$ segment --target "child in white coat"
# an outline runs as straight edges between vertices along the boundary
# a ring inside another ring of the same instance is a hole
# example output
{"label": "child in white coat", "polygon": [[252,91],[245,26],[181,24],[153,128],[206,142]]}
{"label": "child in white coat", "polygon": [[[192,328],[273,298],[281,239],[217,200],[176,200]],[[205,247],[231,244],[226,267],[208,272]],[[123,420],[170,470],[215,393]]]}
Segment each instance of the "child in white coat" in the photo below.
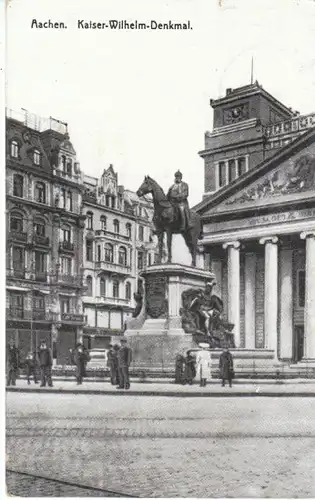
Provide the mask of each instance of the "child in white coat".
{"label": "child in white coat", "polygon": [[209,350],[209,345],[205,343],[200,343],[199,346],[201,350],[197,352],[196,361],[196,373],[200,380],[200,386],[205,388],[207,379],[211,379],[211,354]]}

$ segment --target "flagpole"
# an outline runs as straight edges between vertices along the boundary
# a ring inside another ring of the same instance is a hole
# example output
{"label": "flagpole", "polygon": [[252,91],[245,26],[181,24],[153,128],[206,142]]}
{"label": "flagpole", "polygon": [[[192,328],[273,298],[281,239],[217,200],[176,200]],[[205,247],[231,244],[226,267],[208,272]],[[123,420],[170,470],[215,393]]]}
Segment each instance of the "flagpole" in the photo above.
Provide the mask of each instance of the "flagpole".
{"label": "flagpole", "polygon": [[251,84],[253,84],[253,57],[252,55],[251,64]]}

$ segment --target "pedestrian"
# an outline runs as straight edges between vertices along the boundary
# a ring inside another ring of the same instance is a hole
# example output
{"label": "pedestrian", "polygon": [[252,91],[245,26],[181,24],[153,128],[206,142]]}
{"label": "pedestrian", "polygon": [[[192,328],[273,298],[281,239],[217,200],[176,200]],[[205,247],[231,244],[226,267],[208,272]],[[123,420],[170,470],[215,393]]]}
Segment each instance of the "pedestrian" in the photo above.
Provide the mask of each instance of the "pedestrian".
{"label": "pedestrian", "polygon": [[45,340],[41,340],[39,348],[37,353],[38,361],[40,368],[41,383],[40,387],[45,387],[47,382],[49,387],[53,387],[51,375],[52,361],[52,354],[51,349],[48,348]]}
{"label": "pedestrian", "polygon": [[132,352],[130,348],[126,344],[126,339],[122,337],[121,341],[121,346],[117,352],[118,364],[119,380],[119,384],[117,388],[122,389],[130,389],[129,372],[129,367],[131,363],[132,359]]}
{"label": "pedestrian", "polygon": [[34,383],[36,384],[38,383],[36,370],[37,368],[36,357],[36,353],[31,351],[30,350],[26,357],[25,362],[26,373],[27,381],[28,385],[30,385],[30,379],[33,374]]}
{"label": "pedestrian", "polygon": [[114,345],[113,347],[112,343],[109,347],[109,350],[107,354],[107,365],[110,371],[110,376],[111,384],[114,385],[119,385],[118,368],[118,353],[119,347],[118,345]]}
{"label": "pedestrian", "polygon": [[209,344],[205,343],[200,343],[199,346],[201,349],[197,354],[196,360],[197,364],[196,369],[197,375],[200,381],[200,386],[205,388],[207,380],[211,378],[211,355],[209,349]]}
{"label": "pedestrian", "polygon": [[194,356],[190,350],[187,353],[185,361],[184,381],[183,382],[184,384],[188,383],[191,386],[196,375],[196,369],[195,364],[196,360]]}
{"label": "pedestrian", "polygon": [[19,364],[19,353],[14,341],[14,340],[11,339],[7,348],[7,360],[6,358],[7,364],[7,385],[9,386],[12,384],[14,387],[16,384],[16,380],[18,372]]}
{"label": "pedestrian", "polygon": [[178,384],[182,384],[184,379],[185,363],[185,358],[183,354],[177,354],[175,360],[175,383]]}
{"label": "pedestrian", "polygon": [[224,348],[219,360],[220,375],[222,380],[222,384],[223,388],[225,385],[225,381],[228,380],[230,388],[231,386],[232,388],[232,380],[234,376],[233,359],[232,355],[229,350],[228,348]]}
{"label": "pedestrian", "polygon": [[83,345],[80,341],[79,343],[77,343],[75,348],[72,352],[73,359],[76,366],[76,377],[77,385],[81,385],[83,381],[83,379],[86,375],[86,364],[87,362],[90,358],[88,351]]}

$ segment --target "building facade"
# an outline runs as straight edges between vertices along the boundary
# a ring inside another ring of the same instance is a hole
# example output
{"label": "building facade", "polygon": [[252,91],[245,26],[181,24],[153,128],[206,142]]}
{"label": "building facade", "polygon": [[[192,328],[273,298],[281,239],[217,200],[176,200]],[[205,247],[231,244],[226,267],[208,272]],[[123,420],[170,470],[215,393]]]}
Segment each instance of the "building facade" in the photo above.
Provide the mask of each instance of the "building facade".
{"label": "building facade", "polygon": [[131,316],[135,306],[134,295],[139,289],[139,272],[148,266],[154,263],[156,252],[156,244],[152,229],[152,222],[153,210],[152,202],[144,198],[140,199],[136,194],[126,189],[118,183],[118,176],[111,164],[103,173],[99,179],[88,176],[84,177],[83,213],[86,218],[86,223],[84,231],[84,275],[86,290],[83,298],[84,310],[87,320],[87,324],[84,330],[84,335],[86,343],[89,348],[105,348],[110,342],[111,336],[123,332],[127,318]]}
{"label": "building facade", "polygon": [[76,160],[76,152],[69,138],[66,124],[53,119],[45,120],[30,114],[20,115],[9,111],[7,117],[6,170],[7,226],[6,285],[7,290],[6,315],[7,334],[9,339],[13,337],[23,357],[30,350],[35,350],[41,339],[45,339],[52,346],[54,358],[57,363],[64,364],[68,361],[69,350],[78,338],[82,338],[84,322],[82,295],[84,285],[83,278],[83,238],[84,216],[82,216],[82,203],[83,183],[79,164]]}
{"label": "building facade", "polygon": [[256,84],[234,90],[229,89],[225,98],[211,102],[214,108],[214,132],[206,134],[205,148],[200,154],[205,162],[205,195],[203,201],[195,207],[202,217],[204,232],[202,243],[206,265],[217,275],[217,292],[222,298],[225,305],[225,315],[235,326],[234,331],[237,348],[273,351],[275,360],[287,363],[309,363],[315,360],[315,137],[315,113],[299,117]]}

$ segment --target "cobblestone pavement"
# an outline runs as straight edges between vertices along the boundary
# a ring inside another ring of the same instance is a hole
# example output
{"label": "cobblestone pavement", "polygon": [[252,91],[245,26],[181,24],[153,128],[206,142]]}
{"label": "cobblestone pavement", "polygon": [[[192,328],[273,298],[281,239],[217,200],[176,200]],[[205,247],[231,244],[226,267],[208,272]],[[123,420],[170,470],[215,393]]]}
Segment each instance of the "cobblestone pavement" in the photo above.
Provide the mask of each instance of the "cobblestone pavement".
{"label": "cobblestone pavement", "polygon": [[34,497],[44,497],[48,496],[59,497],[119,497],[123,496],[114,492],[110,492],[105,490],[101,491],[91,488],[87,489],[76,485],[66,484],[62,482],[47,479],[43,477],[39,477],[27,475],[11,471],[7,471],[6,475],[7,493],[12,496],[16,496],[23,497],[27,496]]}
{"label": "cobblestone pavement", "polygon": [[125,492],[130,495],[156,497],[294,497],[315,497],[315,404],[312,398],[210,398],[187,398],[139,397],[117,398],[110,396],[55,394],[7,393],[7,467],[15,470],[33,473],[40,469],[47,476],[93,487]]}

